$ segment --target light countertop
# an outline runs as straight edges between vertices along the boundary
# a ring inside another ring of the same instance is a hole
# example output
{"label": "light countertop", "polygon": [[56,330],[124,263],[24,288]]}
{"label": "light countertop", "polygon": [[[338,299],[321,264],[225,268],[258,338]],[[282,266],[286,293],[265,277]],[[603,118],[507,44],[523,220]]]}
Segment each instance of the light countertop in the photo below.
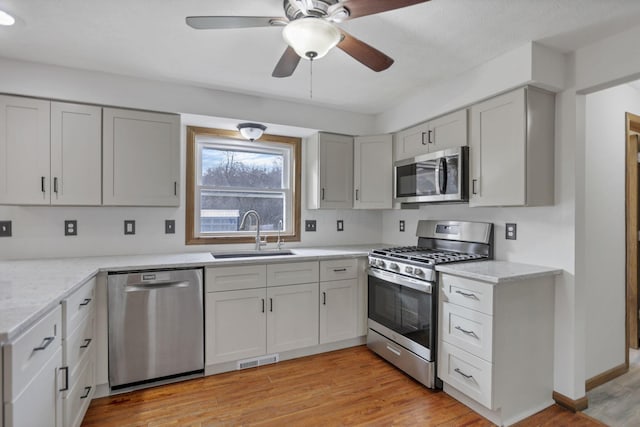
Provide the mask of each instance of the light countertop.
{"label": "light countertop", "polygon": [[562,273],[562,269],[533,265],[494,260],[488,261],[469,262],[439,265],[435,267],[437,271],[471,279],[475,279],[496,284],[523,280],[541,277],[558,275]]}
{"label": "light countertop", "polygon": [[16,337],[96,274],[103,271],[118,271],[184,267],[194,267],[300,261],[337,258],[365,257],[371,249],[386,246],[381,244],[309,248],[288,248],[295,254],[286,256],[238,258],[215,260],[209,252],[198,252],[190,253],[93,257],[0,261],[0,344]]}

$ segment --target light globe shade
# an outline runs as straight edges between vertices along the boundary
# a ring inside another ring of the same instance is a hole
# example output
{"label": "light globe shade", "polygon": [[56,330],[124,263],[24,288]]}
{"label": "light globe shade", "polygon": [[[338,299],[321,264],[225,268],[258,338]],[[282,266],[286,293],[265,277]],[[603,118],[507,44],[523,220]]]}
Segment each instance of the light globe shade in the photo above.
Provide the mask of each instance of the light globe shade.
{"label": "light globe shade", "polygon": [[329,22],[319,18],[307,17],[290,22],[283,30],[283,37],[286,43],[301,57],[309,59],[314,59],[323,57],[334,47],[341,41],[341,34],[339,29]]}
{"label": "light globe shade", "polygon": [[254,141],[260,138],[265,130],[266,130],[266,126],[256,123],[240,123],[237,127],[241,135],[246,139],[250,141]]}
{"label": "light globe shade", "polygon": [[6,12],[1,10],[0,11],[0,25],[6,26],[10,26],[15,24],[15,18]]}

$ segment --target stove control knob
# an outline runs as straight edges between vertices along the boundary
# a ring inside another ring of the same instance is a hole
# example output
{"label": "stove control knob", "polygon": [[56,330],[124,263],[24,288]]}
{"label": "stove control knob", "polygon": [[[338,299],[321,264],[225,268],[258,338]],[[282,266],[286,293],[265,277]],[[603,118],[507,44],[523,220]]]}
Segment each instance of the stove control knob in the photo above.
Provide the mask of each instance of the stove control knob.
{"label": "stove control knob", "polygon": [[410,274],[411,274],[415,271],[414,270],[412,267],[408,266],[407,266],[405,268],[405,273]]}
{"label": "stove control knob", "polygon": [[377,266],[383,268],[385,267],[386,263],[382,260],[377,260]]}
{"label": "stove control knob", "polygon": [[377,263],[376,259],[372,258],[370,258],[369,261],[369,265],[374,267],[378,264]]}
{"label": "stove control knob", "polygon": [[395,270],[399,270],[399,268],[398,264],[394,263],[390,263],[389,266],[390,269]]}
{"label": "stove control knob", "polygon": [[415,268],[413,272],[415,274],[413,275],[419,276],[423,276],[424,274],[423,270],[418,268]]}

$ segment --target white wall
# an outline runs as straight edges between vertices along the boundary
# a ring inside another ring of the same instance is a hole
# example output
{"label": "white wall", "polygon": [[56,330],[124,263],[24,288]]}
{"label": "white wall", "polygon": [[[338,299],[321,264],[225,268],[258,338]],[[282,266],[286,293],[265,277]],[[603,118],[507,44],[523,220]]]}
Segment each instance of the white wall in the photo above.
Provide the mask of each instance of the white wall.
{"label": "white wall", "polygon": [[586,144],[585,179],[586,262],[587,317],[586,322],[586,377],[590,378],[625,362],[625,147],[625,111],[640,115],[640,92],[628,85],[621,85],[586,96]]}

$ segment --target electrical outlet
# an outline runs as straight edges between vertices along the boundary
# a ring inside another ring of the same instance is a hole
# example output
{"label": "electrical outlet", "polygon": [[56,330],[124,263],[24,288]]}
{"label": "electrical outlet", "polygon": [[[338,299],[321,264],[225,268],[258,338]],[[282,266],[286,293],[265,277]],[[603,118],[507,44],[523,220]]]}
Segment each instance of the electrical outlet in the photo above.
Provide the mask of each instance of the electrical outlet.
{"label": "electrical outlet", "polygon": [[405,221],[403,220],[399,220],[399,230],[400,232],[404,232],[405,230]]}
{"label": "electrical outlet", "polygon": [[77,225],[77,220],[65,220],[64,223],[64,228],[65,236],[77,236],[78,232]]}
{"label": "electrical outlet", "polygon": [[175,220],[165,220],[165,234],[175,234]]}
{"label": "electrical outlet", "polygon": [[308,232],[315,232],[316,230],[316,220],[305,220],[305,231]]}
{"label": "electrical outlet", "polygon": [[12,235],[12,221],[0,221],[0,237],[11,237]]}
{"label": "electrical outlet", "polygon": [[124,223],[124,234],[127,235],[135,235],[135,220],[125,220]]}
{"label": "electrical outlet", "polygon": [[517,224],[515,223],[506,223],[505,230],[505,239],[510,240],[516,240],[517,236]]}
{"label": "electrical outlet", "polygon": [[337,220],[337,231],[339,232],[344,231],[344,224],[343,220]]}

